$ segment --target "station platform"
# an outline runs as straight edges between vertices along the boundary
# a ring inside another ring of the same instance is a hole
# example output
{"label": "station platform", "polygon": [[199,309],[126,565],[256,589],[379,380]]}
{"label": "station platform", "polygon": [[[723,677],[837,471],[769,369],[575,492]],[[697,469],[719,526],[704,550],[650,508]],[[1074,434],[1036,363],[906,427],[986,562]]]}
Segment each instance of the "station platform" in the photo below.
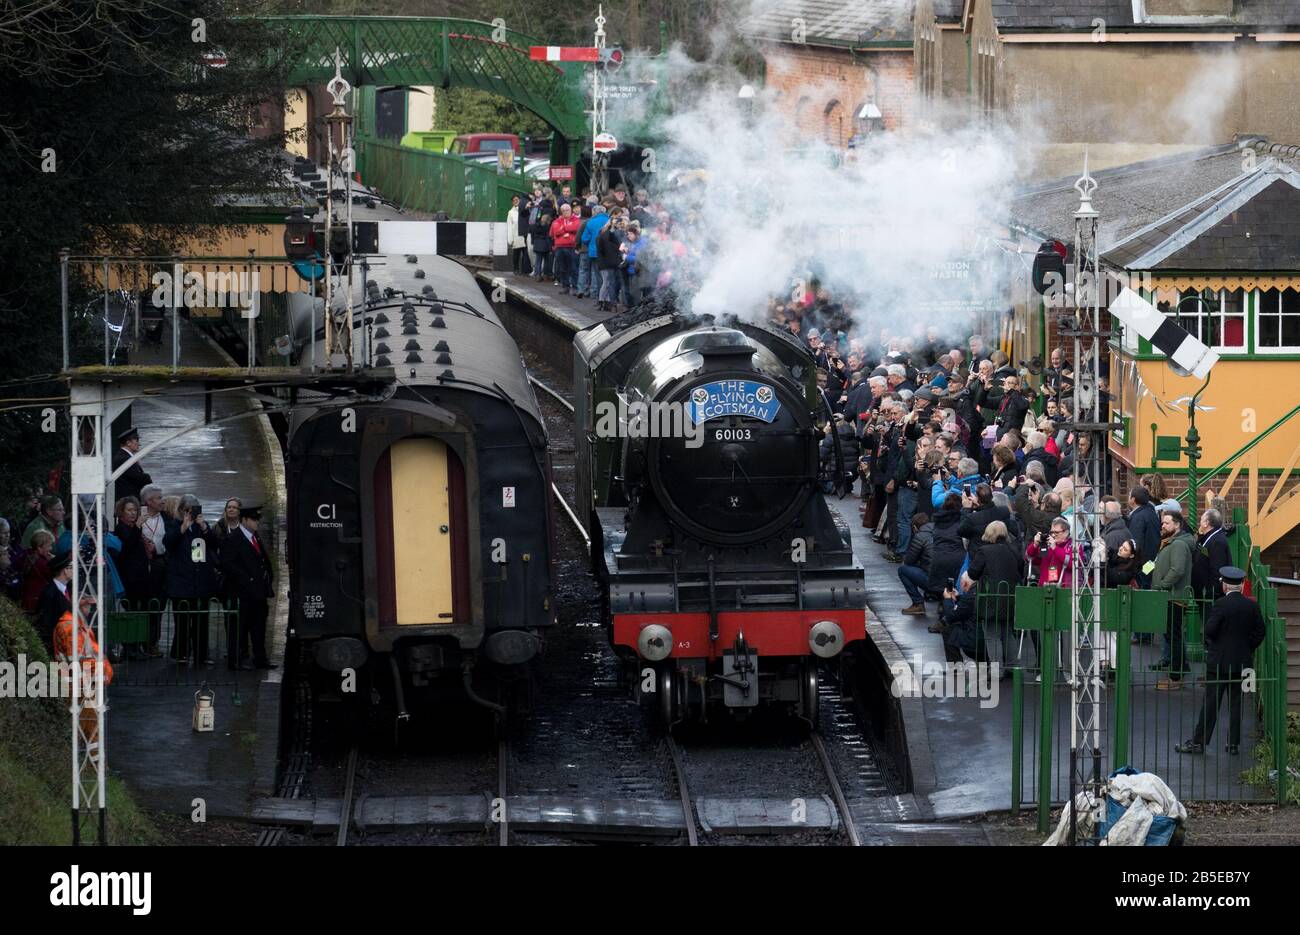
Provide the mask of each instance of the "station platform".
{"label": "station platform", "polygon": [[[552,283],[540,283],[528,276],[517,275],[507,271],[479,270],[476,275],[480,285],[502,318],[503,322],[521,345],[528,347],[561,372],[568,373],[573,366],[572,337],[579,331],[612,317],[613,313],[598,310],[594,299],[579,298],[561,293],[560,288]],[[528,309],[524,315],[517,312],[522,308]]]}
{"label": "station platform", "polygon": [[[195,799],[203,798],[208,816],[246,817],[255,798],[273,794],[278,750],[282,669],[244,671],[227,669],[218,613],[213,612],[209,640],[210,667],[181,665],[165,656],[171,624],[164,620],[163,658],[116,663],[106,719],[108,768],[127,783],[138,805],[181,815],[193,812]],[[287,626],[287,574],[284,555],[284,469],[279,444],[265,415],[254,415],[217,425],[205,424],[144,457],[142,465],[166,495],[195,494],[209,523],[219,520],[225,501],[232,496],[264,509],[260,535],[271,548],[277,593],[268,618],[267,650],[272,663],[282,664]],[[204,398],[190,386],[187,395],[160,394],[134,401],[130,416],[144,443],[204,419]],[[181,320],[181,360],[190,367],[229,367],[236,363],[189,322]],[[196,691],[205,684],[215,693],[216,726],[213,732],[194,733],[191,720]],[[134,350],[131,364],[170,365],[170,319],[161,346]],[[256,404],[218,392],[212,402],[212,419],[227,417]]]}
{"label": "station platform", "polygon": [[[900,697],[916,800],[928,817],[946,820],[1010,808],[1011,712],[1009,698],[990,708],[981,708],[979,697],[953,698]],[[897,574],[898,566],[885,560],[882,547],[871,540],[871,531],[863,527],[858,510],[860,497],[830,498],[826,502],[845,521],[852,533],[854,553],[865,569],[867,599],[875,627],[870,634],[888,665],[905,664],[916,670],[918,658],[921,666],[944,663],[942,636],[927,632],[928,624],[937,619],[931,604],[929,617],[907,616],[900,611],[911,603]],[[1010,683],[1003,681],[997,689],[1010,695]]]}
{"label": "station platform", "polygon": [[[1012,808],[1013,720],[1013,684],[1008,677],[984,703],[977,697],[900,697],[918,805],[925,816],[941,821]],[[1251,767],[1260,723],[1250,703],[1243,703],[1240,753],[1226,754],[1228,702],[1221,706],[1218,726],[1204,756],[1179,755],[1173,747],[1192,736],[1206,689],[1196,682],[1204,667],[1194,663],[1181,691],[1165,692],[1154,687],[1165,671],[1152,669],[1162,650],[1159,636],[1150,644],[1132,646],[1134,678],[1131,690],[1128,764],[1161,777],[1181,800],[1268,801],[1268,789],[1245,782],[1242,775]],[[900,611],[911,602],[897,574],[898,565],[885,560],[883,546],[873,542],[858,513],[859,496],[827,500],[852,530],[854,552],[866,571],[867,600],[877,628],[870,634],[888,664],[903,663],[913,670],[944,663],[942,636],[927,631],[938,616],[934,602],[927,602],[927,616],[906,616]],[[1069,800],[1070,687],[1060,678],[1051,685],[1053,736],[1051,801]],[[1037,671],[1026,669],[1022,763],[1022,807],[1030,808],[1039,778],[1036,765],[1042,683],[1036,682]],[[1111,692],[1103,701],[1103,722],[1110,725]],[[1027,638],[1025,652],[1029,664],[1036,664]],[[1068,644],[1059,649],[1068,668]],[[1109,744],[1109,725],[1102,744]]]}

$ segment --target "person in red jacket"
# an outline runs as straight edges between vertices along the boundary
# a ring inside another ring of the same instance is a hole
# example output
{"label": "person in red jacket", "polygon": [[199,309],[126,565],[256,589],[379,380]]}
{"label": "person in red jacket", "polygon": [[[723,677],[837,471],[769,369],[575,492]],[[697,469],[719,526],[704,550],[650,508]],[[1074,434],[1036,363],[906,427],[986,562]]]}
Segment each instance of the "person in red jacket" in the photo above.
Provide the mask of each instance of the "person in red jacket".
{"label": "person in red jacket", "polygon": [[560,205],[560,215],[551,223],[550,234],[553,244],[556,280],[563,294],[568,294],[577,287],[577,258],[575,250],[577,235],[583,219],[574,215],[570,204],[566,202]]}
{"label": "person in red jacket", "polygon": [[1040,532],[1029,543],[1026,549],[1026,557],[1034,568],[1039,586],[1055,585],[1070,588],[1070,570],[1073,548],[1070,535],[1069,522],[1059,516],[1051,521],[1050,536],[1045,539]]}

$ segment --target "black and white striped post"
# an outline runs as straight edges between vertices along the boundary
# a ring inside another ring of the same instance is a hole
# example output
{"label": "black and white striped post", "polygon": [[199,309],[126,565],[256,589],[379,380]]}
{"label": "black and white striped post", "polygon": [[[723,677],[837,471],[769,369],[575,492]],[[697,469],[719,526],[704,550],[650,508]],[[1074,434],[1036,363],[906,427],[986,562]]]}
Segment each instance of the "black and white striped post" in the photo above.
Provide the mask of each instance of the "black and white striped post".
{"label": "black and white striped post", "polygon": [[[1200,398],[1208,386],[1212,369],[1220,357],[1217,353],[1179,325],[1174,317],[1165,314],[1135,292],[1125,288],[1110,307],[1112,315],[1150,342],[1154,348],[1164,354],[1174,371],[1201,379],[1201,385],[1188,403],[1189,426],[1182,450],[1188,460],[1188,522],[1195,528],[1198,516],[1199,485],[1198,464],[1201,453],[1199,432],[1196,427],[1196,413]],[[1191,295],[1179,302],[1177,308],[1190,301],[1207,304],[1199,295]]]}

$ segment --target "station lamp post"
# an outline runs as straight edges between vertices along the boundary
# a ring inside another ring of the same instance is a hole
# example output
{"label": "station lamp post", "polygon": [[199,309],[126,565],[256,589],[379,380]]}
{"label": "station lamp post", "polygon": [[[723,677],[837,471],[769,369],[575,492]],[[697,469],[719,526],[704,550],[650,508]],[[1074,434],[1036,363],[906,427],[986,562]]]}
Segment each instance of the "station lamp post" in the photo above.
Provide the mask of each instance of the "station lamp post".
{"label": "station lamp post", "polygon": [[750,84],[746,84],[741,86],[736,96],[740,102],[747,120],[752,122],[753,117],[756,94],[755,88]]}
{"label": "station lamp post", "polygon": [[[1199,484],[1198,465],[1202,451],[1199,444],[1200,438],[1196,425],[1196,414],[1200,398],[1208,386],[1212,373],[1210,369],[1199,388],[1192,396],[1188,406],[1189,425],[1185,439],[1186,443],[1182,450],[1188,461],[1187,487],[1188,491],[1188,522],[1195,530],[1198,519]],[[1175,306],[1175,317],[1180,316],[1183,305],[1190,301],[1200,303],[1206,311],[1213,313],[1218,307],[1218,303],[1206,299],[1197,293],[1183,297]],[[1170,359],[1170,365],[1177,372],[1187,373]]]}

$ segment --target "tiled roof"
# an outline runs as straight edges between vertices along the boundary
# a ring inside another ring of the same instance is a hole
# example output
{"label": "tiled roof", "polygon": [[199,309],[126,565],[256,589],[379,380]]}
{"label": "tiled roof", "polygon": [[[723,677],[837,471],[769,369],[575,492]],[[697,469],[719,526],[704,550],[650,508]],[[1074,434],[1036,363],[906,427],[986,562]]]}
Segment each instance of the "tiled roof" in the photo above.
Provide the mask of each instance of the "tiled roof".
{"label": "tiled roof", "polygon": [[1249,25],[1266,26],[1283,26],[1300,27],[1300,5],[1294,0],[1237,0],[1241,10],[1237,17],[1238,21]]}
{"label": "tiled roof", "polygon": [[[1093,20],[1101,17],[1109,30],[1143,28],[1163,30],[1171,28],[1169,22],[1135,23],[1132,0],[993,0],[992,6],[995,19],[1001,31],[1050,31],[1093,30]],[[1295,0],[1235,0],[1228,28],[1260,26],[1281,27],[1300,27],[1300,3]],[[1189,16],[1175,27],[1181,29],[1197,29],[1222,30],[1225,26],[1224,19],[1217,17],[1207,17],[1202,23]]]}
{"label": "tiled roof", "polygon": [[751,37],[790,42],[795,19],[803,20],[806,43],[813,44],[860,47],[875,42],[912,42],[913,0],[756,0],[750,16],[740,24],[741,33]]}
{"label": "tiled roof", "polygon": [[1080,29],[1093,30],[1093,19],[1102,18],[1109,29],[1134,26],[1132,0],[994,0],[992,7],[994,17],[999,29],[1071,30]]}
{"label": "tiled roof", "polygon": [[1300,172],[1272,158],[1212,194],[1144,229],[1102,256],[1104,261],[1113,266],[1139,270],[1168,270],[1273,271],[1300,269]]}
{"label": "tiled roof", "polygon": [[[1246,160],[1238,144],[1227,144],[1173,156],[1120,166],[1092,173],[1099,185],[1091,200],[1101,215],[1099,237],[1101,248],[1105,252],[1139,231],[1199,203],[1226,184],[1242,175]],[[1013,220],[1043,234],[1067,240],[1073,237],[1073,214],[1080,200],[1073,186],[1078,174],[1024,188],[1014,197],[1009,211]],[[1300,167],[1300,147],[1280,146],[1259,142],[1254,146],[1259,162],[1271,157],[1293,168]]]}

